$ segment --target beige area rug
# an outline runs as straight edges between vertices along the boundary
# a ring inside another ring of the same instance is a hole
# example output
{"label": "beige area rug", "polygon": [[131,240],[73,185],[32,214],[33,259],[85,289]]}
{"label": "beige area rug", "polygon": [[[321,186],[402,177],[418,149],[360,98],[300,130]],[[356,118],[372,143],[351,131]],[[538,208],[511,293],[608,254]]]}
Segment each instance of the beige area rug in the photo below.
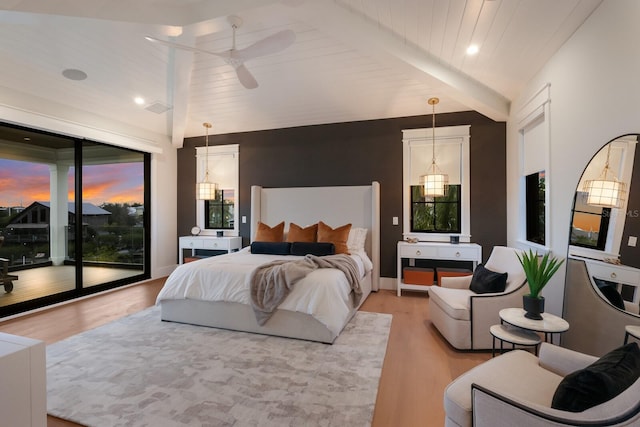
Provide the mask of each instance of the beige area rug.
{"label": "beige area rug", "polygon": [[160,321],[159,309],[154,307],[48,346],[47,351],[48,412],[52,415],[88,426],[146,426],[150,427],[189,426],[366,426],[371,423],[391,322],[391,315],[359,311],[332,345]]}

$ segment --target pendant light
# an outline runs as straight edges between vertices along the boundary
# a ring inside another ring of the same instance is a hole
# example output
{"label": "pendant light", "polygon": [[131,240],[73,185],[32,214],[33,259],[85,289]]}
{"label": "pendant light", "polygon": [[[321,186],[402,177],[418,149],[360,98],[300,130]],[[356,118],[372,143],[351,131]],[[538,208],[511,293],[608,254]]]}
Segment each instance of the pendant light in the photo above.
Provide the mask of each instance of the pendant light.
{"label": "pendant light", "polygon": [[606,162],[604,168],[598,179],[585,181],[584,190],[587,194],[587,204],[607,208],[621,208],[626,191],[626,184],[619,181],[611,170],[609,166],[611,143],[608,144]]}
{"label": "pendant light", "polygon": [[425,197],[441,197],[446,195],[448,188],[448,175],[441,172],[436,164],[435,149],[435,105],[439,103],[439,99],[435,97],[428,99],[428,104],[432,106],[432,156],[431,167],[427,174],[420,176],[420,184],[423,185]]}
{"label": "pendant light", "polygon": [[208,155],[208,136],[209,130],[213,124],[206,122],[202,124],[206,128],[205,145],[205,172],[204,181],[197,183],[197,187],[196,191],[197,199],[202,200],[215,200],[216,196],[217,184],[209,182]]}

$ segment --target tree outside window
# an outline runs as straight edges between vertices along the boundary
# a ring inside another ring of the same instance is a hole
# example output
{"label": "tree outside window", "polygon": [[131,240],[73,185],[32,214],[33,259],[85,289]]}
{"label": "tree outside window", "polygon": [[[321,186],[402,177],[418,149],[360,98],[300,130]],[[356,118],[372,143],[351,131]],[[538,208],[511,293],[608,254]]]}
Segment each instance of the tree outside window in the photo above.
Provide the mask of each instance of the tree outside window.
{"label": "tree outside window", "polygon": [[442,197],[425,197],[422,186],[414,184],[411,188],[411,232],[439,233],[461,233],[461,212],[460,195],[461,185],[449,185],[447,194]]}
{"label": "tree outside window", "polygon": [[209,200],[205,201],[204,205],[205,229],[234,229],[234,218],[235,196],[235,192],[232,188],[225,190],[217,190],[215,200]]}

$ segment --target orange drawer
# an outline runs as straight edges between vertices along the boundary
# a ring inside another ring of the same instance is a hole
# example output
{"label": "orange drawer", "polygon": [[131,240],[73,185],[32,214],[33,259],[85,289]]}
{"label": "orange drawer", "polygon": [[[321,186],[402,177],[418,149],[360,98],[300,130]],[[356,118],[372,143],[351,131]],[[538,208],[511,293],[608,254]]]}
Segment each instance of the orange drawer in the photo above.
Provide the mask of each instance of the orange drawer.
{"label": "orange drawer", "polygon": [[434,285],[434,270],[430,268],[410,267],[406,267],[403,269],[404,281],[405,284],[428,285]]}

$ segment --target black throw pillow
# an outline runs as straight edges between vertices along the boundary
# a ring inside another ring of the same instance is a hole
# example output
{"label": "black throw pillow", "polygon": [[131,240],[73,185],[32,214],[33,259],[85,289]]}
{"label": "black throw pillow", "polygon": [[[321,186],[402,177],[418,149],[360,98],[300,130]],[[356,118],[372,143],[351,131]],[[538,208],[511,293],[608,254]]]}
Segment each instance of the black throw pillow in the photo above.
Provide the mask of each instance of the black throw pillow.
{"label": "black throw pillow", "polygon": [[479,264],[473,273],[470,286],[470,290],[478,294],[489,293],[504,292],[508,275],[508,273],[502,273],[494,272],[485,268],[482,264]]}
{"label": "black throw pillow", "polygon": [[624,302],[622,297],[620,293],[616,289],[617,283],[614,283],[596,278],[594,280],[600,291],[607,300],[614,306],[620,309],[625,310]]}
{"label": "black throw pillow", "polygon": [[304,256],[308,254],[318,256],[322,256],[331,255],[335,254],[335,247],[334,243],[326,242],[292,242],[290,254],[293,255]]}
{"label": "black throw pillow", "polygon": [[254,254],[284,255],[289,255],[291,243],[287,242],[271,242],[255,241],[251,243],[251,253]]}
{"label": "black throw pillow", "polygon": [[634,383],[640,376],[640,349],[637,343],[633,342],[613,350],[600,358],[595,362],[587,367],[567,375],[561,382],[555,392],[552,401],[552,408],[572,412],[580,412],[608,401],[621,393]]}

